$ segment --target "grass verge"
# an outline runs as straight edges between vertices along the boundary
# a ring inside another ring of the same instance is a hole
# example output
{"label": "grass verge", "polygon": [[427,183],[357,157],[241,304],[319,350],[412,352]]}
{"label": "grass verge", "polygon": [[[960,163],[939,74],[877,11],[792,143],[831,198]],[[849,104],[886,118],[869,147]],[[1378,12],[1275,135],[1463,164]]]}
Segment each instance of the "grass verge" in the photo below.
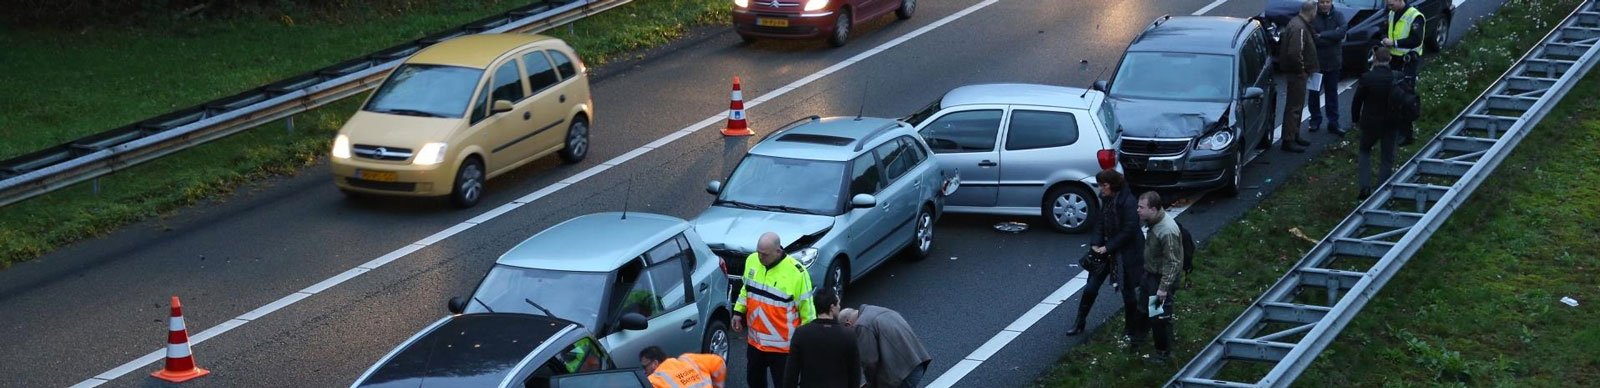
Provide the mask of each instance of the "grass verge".
{"label": "grass verge", "polygon": [[[1299,379],[1300,385],[1371,386],[1449,385],[1600,386],[1600,326],[1593,305],[1600,300],[1595,274],[1600,265],[1600,190],[1595,183],[1600,173],[1600,77],[1589,77],[1575,87],[1496,171],[1365,308]],[[1297,226],[1313,237],[1327,234],[1356,204],[1354,183],[1355,145],[1347,141],[1332,148],[1299,172],[1268,199],[1211,238],[1198,255],[1193,288],[1182,291],[1174,365],[1154,366],[1126,353],[1120,342],[1121,319],[1111,319],[1085,344],[1070,351],[1036,383],[1042,386],[1156,386],[1164,383],[1313,245],[1286,232]],[[1420,124],[1422,135],[1431,136],[1580,2],[1573,0],[1511,0],[1454,48],[1423,69],[1423,90],[1429,110]],[[1585,303],[1574,309],[1557,301],[1566,295]],[[1421,144],[1405,149],[1401,156],[1412,156]]]}
{"label": "grass verge", "polygon": [[[223,96],[515,7],[524,2],[442,3],[439,9],[419,9],[401,16],[373,11],[368,20],[353,16],[317,18],[315,23],[262,20],[211,21],[167,32],[113,31],[73,34],[10,31],[0,36],[0,44],[11,53],[0,58],[8,73],[26,76],[0,79],[0,127],[0,159],[12,157],[157,114]],[[107,233],[121,226],[205,199],[227,194],[240,185],[275,175],[290,174],[323,156],[332,137],[362,97],[354,98],[298,115],[293,133],[272,124],[101,178],[98,195],[88,182],[0,209],[0,268],[38,257],[66,243]],[[571,42],[589,66],[599,66],[638,49],[663,44],[682,35],[688,27],[725,22],[729,8],[723,0],[639,0],[546,33]]]}

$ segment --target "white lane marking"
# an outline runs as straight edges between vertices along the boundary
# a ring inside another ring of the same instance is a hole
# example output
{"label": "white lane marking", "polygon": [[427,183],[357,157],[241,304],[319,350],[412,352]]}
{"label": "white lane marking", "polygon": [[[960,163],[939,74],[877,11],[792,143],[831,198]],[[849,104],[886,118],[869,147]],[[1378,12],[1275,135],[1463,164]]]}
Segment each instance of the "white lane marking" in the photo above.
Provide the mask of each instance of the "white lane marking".
{"label": "white lane marking", "polygon": [[[729,112],[724,110],[714,115],[554,184],[539,189],[525,196],[403,247],[309,287],[200,333],[190,340],[192,345],[231,330],[389,263],[532,202],[656,149],[724,120]],[[1001,0],[985,0],[976,4],[807,76],[752,100],[745,105],[748,110],[899,45],[996,3]],[[158,350],[79,383],[75,387],[93,387],[118,378],[163,358],[164,350]]]}
{"label": "white lane marking", "polygon": [[1454,0],[1453,2],[1452,9],[1457,8],[1458,8],[1467,0]]}
{"label": "white lane marking", "polygon": [[1228,1],[1229,0],[1217,0],[1190,14],[1196,16],[1205,14],[1217,7]]}

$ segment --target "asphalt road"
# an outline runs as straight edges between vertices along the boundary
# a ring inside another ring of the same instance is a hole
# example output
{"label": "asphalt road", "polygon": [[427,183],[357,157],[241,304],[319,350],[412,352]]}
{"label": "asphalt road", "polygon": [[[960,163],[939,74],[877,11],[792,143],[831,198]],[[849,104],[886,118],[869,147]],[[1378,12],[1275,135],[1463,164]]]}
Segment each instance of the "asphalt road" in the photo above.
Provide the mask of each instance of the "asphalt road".
{"label": "asphalt road", "polygon": [[[549,185],[554,184],[724,110],[730,77],[742,76],[746,97],[752,99],[981,2],[923,0],[914,19],[897,23],[888,18],[856,31],[859,37],[844,48],[830,49],[820,42],[763,42],[745,46],[726,28],[711,28],[632,62],[602,68],[593,84],[597,110],[590,158],[580,165],[562,166],[552,158],[491,181],[483,205],[462,212],[435,201],[347,200],[333,188],[325,165],[251,187],[225,200],[193,207],[166,218],[133,225],[108,237],[81,242],[0,273],[0,357],[0,386],[63,386],[85,380],[164,347],[168,296],[181,295],[192,336]],[[694,133],[314,295],[195,344],[196,359],[213,374],[189,384],[207,386],[345,386],[392,347],[444,314],[445,299],[468,293],[500,253],[546,227],[578,215],[623,208],[691,218],[712,201],[703,191],[705,181],[723,178],[755,140],[722,138],[713,128]],[[1086,86],[1115,62],[1125,45],[1150,20],[1164,14],[1191,14],[1213,1],[1076,1],[1069,3],[1002,0],[748,110],[757,131],[809,114],[903,116],[958,85],[988,82],[1026,82]],[[920,263],[889,263],[852,285],[846,304],[869,303],[897,309],[915,326],[935,358],[927,380],[937,378],[1078,272],[1067,261],[1082,250],[1088,236],[1062,235],[1036,228],[1016,235],[992,231],[995,222],[1030,219],[949,215],[937,225],[933,257]],[[1081,339],[1063,335],[1077,301],[1075,296],[967,375],[960,386],[1025,386]],[[1202,198],[1180,219],[1202,239],[1242,214],[1311,156],[1266,152],[1246,169],[1248,189],[1237,198]],[[1458,37],[1472,20],[1498,7],[1497,0],[1464,3],[1455,23]],[[1209,15],[1248,16],[1261,10],[1262,1],[1233,0],[1216,5]],[[160,366],[147,363],[109,382],[115,386],[162,385],[146,375]],[[1096,325],[1119,309],[1114,298],[1102,298],[1094,315]],[[742,346],[734,350],[732,384],[742,387]],[[1318,149],[1332,138],[1315,134]]]}

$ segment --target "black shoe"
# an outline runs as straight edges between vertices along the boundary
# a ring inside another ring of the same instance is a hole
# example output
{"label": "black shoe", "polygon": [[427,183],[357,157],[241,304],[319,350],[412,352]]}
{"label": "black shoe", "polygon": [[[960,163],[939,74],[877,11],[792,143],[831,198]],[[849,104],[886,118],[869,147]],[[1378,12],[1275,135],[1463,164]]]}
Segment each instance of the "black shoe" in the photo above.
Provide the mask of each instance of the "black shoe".
{"label": "black shoe", "polygon": [[1163,365],[1167,365],[1171,363],[1170,353],[1165,351],[1156,351],[1149,355],[1146,361],[1152,364]]}
{"label": "black shoe", "polygon": [[1358,194],[1358,200],[1363,201],[1370,197],[1370,190],[1366,189],[1361,189]]}
{"label": "black shoe", "polygon": [[1312,144],[1310,141],[1306,140],[1303,138],[1297,138],[1294,143],[1300,146],[1309,146]]}
{"label": "black shoe", "polygon": [[1292,143],[1284,143],[1281,148],[1284,151],[1294,153],[1304,153],[1306,148],[1301,147],[1296,144]]}
{"label": "black shoe", "polygon": [[1329,133],[1341,138],[1349,131],[1340,127],[1330,127]]}
{"label": "black shoe", "polygon": [[1309,132],[1317,132],[1321,129],[1322,125],[1320,120],[1314,119],[1312,120],[1308,129]]}
{"label": "black shoe", "polygon": [[1083,333],[1084,329],[1083,324],[1078,324],[1080,325],[1076,325],[1065,334],[1071,336],[1075,336]]}

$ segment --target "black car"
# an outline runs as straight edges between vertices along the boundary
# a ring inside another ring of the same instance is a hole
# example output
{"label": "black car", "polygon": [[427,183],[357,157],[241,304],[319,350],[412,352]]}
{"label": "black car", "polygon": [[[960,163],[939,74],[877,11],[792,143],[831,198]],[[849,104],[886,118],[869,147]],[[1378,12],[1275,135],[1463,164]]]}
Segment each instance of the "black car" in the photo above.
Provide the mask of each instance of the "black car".
{"label": "black car", "polygon": [[1230,195],[1237,193],[1247,150],[1270,146],[1271,133],[1276,124],[1276,103],[1277,89],[1263,23],[1257,19],[1204,16],[1163,16],[1154,21],[1129,45],[1111,81],[1096,81],[1095,89],[1106,91],[1123,130],[1118,155],[1130,185],[1138,188],[1187,190],[1221,188]]}
{"label": "black car", "polygon": [[[1387,21],[1385,0],[1334,0],[1334,6],[1345,19],[1344,23],[1349,26],[1343,46],[1343,68],[1346,73],[1360,73],[1369,68],[1370,49],[1378,45],[1385,35]],[[1423,14],[1426,38],[1424,52],[1436,52],[1444,46],[1448,38],[1455,9],[1452,0],[1412,0],[1407,3]],[[1268,0],[1266,7],[1260,17],[1269,21],[1268,30],[1271,52],[1276,53],[1278,33],[1299,10],[1302,4],[1301,0]]]}
{"label": "black car", "polygon": [[356,380],[352,387],[646,387],[650,384],[638,368],[616,369],[609,355],[583,326],[567,320],[537,315],[505,313],[474,313],[448,316],[426,328],[386,355]]}

